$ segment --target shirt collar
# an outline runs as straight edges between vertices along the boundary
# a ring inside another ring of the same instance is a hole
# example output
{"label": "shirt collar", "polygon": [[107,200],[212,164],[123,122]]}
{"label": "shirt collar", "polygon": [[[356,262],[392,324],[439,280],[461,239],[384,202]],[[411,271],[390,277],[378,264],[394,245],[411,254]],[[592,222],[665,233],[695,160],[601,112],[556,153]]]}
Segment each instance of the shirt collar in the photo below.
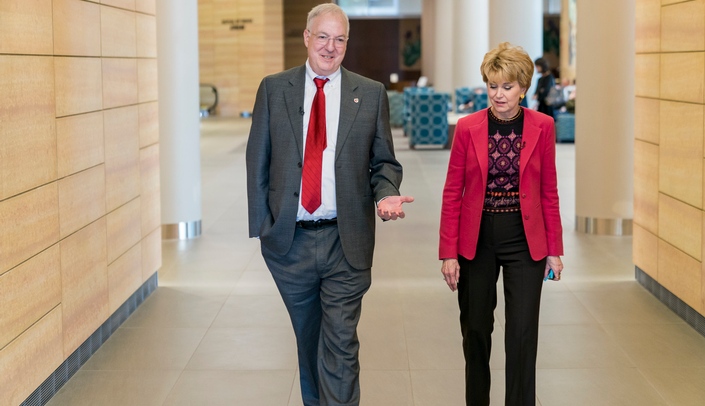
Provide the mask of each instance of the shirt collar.
{"label": "shirt collar", "polygon": [[[314,78],[319,77],[323,77],[316,74],[312,69],[309,63],[308,58],[305,65],[306,66],[307,78],[308,78],[307,82],[312,83]],[[334,73],[330,75],[324,77],[329,79],[329,84],[337,83],[337,82],[341,75],[341,68],[339,67]]]}

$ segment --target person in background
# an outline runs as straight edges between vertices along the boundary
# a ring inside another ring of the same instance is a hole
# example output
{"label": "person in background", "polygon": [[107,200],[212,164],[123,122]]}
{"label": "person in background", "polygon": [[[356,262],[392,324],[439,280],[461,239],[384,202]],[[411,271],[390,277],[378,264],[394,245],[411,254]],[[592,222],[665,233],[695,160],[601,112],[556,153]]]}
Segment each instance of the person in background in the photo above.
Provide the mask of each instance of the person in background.
{"label": "person in background", "polygon": [[534,96],[538,103],[537,111],[553,117],[554,109],[553,104],[546,101],[551,89],[555,87],[555,79],[549,68],[547,61],[543,58],[539,58],[534,61],[537,73],[541,75],[537,83],[537,88]]}
{"label": "person in background", "polygon": [[466,405],[489,405],[491,336],[494,324],[494,312],[497,302],[497,282],[501,271],[503,279],[505,306],[506,391],[504,404],[508,406],[535,405],[535,382],[540,298],[544,279],[553,275],[555,280],[561,280],[563,247],[555,159],[555,130],[552,118],[519,105],[530,85],[533,73],[533,61],[522,49],[505,42],[485,55],[480,71],[487,88],[490,107],[460,119],[456,127],[443,194],[440,227],[439,257],[442,261],[441,272],[451,291],[457,290],[465,361]]}
{"label": "person in background", "polygon": [[309,13],[303,39],[308,51],[306,64],[263,78],[257,93],[246,152],[249,236],[260,239],[262,254],[290,315],[297,343],[302,398],[305,406],[332,405],[358,405],[360,397],[357,325],[359,321],[363,296],[370,286],[375,233],[375,213],[384,220],[395,220],[406,216],[401,204],[414,201],[412,197],[400,196],[399,189],[402,179],[402,168],[395,156],[390,127],[387,94],[382,84],[353,73],[341,67],[349,36],[349,21],[342,9],[332,2],[315,6]]}

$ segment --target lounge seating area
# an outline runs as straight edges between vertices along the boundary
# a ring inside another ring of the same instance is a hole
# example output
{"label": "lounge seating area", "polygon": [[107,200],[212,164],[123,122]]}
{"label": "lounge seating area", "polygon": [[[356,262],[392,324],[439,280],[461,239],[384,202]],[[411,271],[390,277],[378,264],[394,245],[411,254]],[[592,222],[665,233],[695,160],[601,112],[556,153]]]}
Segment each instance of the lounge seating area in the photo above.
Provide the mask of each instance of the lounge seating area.
{"label": "lounge seating area", "polygon": [[[388,90],[388,96],[390,107],[390,122],[393,127],[403,127],[404,136],[408,137],[410,149],[414,149],[418,146],[439,146],[443,148],[449,148],[452,142],[455,125],[459,118],[488,107],[487,90],[483,87],[461,87],[455,89],[453,101],[450,93],[438,92],[432,87],[405,87],[402,92],[394,90]],[[556,109],[556,142],[569,143],[575,141],[575,112]]]}

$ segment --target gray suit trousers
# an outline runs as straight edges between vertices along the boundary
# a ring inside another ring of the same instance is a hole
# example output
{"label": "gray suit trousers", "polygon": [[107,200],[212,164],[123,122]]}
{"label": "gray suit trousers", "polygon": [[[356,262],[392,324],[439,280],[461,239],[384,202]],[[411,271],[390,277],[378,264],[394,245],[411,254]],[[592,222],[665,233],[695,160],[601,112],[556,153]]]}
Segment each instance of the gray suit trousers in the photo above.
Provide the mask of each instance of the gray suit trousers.
{"label": "gray suit trousers", "polygon": [[360,396],[359,381],[359,343],[356,331],[361,312],[362,298],[371,285],[371,269],[358,270],[349,265],[343,253],[337,225],[312,230],[297,227],[291,249],[284,255],[275,254],[262,244],[262,254],[282,297],[290,316],[297,342],[301,389],[304,406],[358,405]]}

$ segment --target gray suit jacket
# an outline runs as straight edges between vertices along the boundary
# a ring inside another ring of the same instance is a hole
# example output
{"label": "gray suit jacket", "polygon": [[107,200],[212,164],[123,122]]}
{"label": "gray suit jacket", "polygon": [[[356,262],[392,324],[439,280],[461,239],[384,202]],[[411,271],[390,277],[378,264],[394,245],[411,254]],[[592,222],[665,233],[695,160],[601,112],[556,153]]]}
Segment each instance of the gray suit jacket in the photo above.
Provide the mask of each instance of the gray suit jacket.
{"label": "gray suit jacket", "polygon": [[[373,255],[376,209],[375,202],[386,196],[399,195],[399,188],[402,178],[402,169],[395,157],[389,122],[388,101],[384,85],[341,68],[341,106],[335,162],[336,200],[339,232],[344,253],[350,265],[358,269],[371,268]],[[249,228],[249,237],[260,237],[261,243],[274,253],[284,255],[290,250],[294,236],[303,162],[303,117],[301,110],[303,105],[306,69],[304,65],[264,78],[258,90],[246,152]]]}

